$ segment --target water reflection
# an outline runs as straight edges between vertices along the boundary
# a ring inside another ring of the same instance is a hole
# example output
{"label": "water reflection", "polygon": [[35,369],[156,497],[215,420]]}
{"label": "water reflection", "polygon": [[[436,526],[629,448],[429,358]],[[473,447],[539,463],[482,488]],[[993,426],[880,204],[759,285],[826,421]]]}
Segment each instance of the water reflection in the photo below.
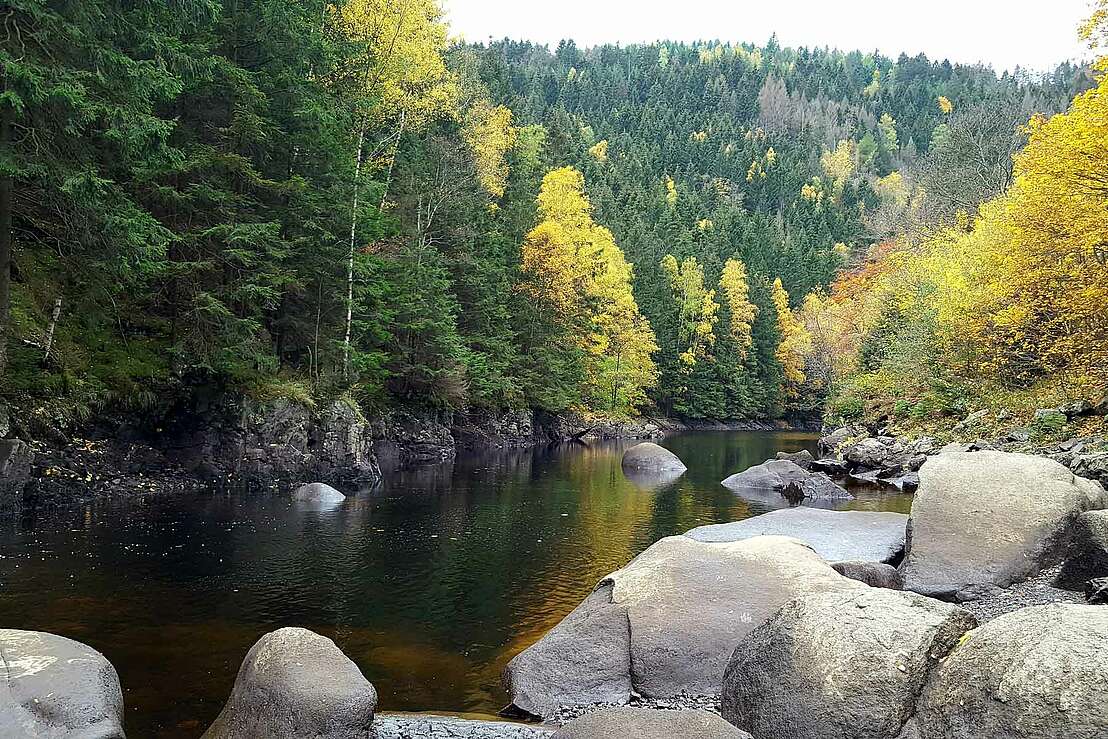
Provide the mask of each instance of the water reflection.
{"label": "water reflection", "polygon": [[[720,479],[783,451],[815,447],[811,434],[714,434],[679,435],[663,442],[690,467],[683,476],[655,484],[625,477],[619,466],[624,443],[497,452],[392,474],[376,488],[359,491],[336,507],[307,509],[285,491],[250,495],[219,493],[131,503],[106,503],[63,515],[29,516],[0,530],[0,624],[61,633],[101,649],[119,670],[128,710],[128,729],[133,736],[195,737],[220,709],[245,651],[262,633],[284,625],[302,625],[334,638],[379,689],[382,710],[441,710],[491,713],[506,702],[497,679],[504,663],[569,612],[602,576],[621,566],[655,540],[703,524],[737,520],[783,505],[783,501],[745,501],[719,485]],[[877,494],[848,503],[846,507],[897,508],[901,502]]]}

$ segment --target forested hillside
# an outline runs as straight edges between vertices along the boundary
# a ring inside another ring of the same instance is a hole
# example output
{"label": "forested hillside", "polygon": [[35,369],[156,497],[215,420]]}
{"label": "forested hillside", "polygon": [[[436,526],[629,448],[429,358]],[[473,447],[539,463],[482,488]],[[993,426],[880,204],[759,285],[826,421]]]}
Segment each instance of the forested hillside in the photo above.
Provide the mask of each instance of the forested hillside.
{"label": "forested hillside", "polygon": [[[435,408],[583,408],[615,415],[645,409],[692,418],[760,417],[816,408],[829,391],[843,409],[863,401],[849,391],[858,368],[832,371],[822,351],[830,340],[812,325],[837,273],[863,264],[871,245],[896,237],[905,248],[940,243],[962,255],[966,238],[992,239],[973,224],[978,205],[1056,165],[1040,165],[1082,113],[1033,125],[1032,143],[1013,176],[1012,155],[1024,145],[1026,121],[1065,110],[1072,97],[1095,83],[1090,72],[1067,65],[1041,79],[907,57],[706,43],[553,50],[509,41],[479,46],[451,43],[434,0],[235,0],[119,1],[15,0],[1,40],[0,142],[0,376],[5,397],[62,417],[81,418],[105,408],[147,408],[199,383],[227,385],[258,396],[312,399],[346,393],[366,407],[403,403]],[[906,339],[903,325],[885,319],[864,329],[865,368]],[[1025,195],[1010,195],[980,213],[986,224],[1024,207]],[[1099,133],[1068,144],[1079,162]],[[901,316],[908,307],[883,303],[876,314]],[[1005,315],[1022,327],[1040,314]],[[1003,274],[1028,274],[1014,261]],[[1100,105],[1095,91],[1079,107]],[[992,275],[1010,291],[1019,283]]]}

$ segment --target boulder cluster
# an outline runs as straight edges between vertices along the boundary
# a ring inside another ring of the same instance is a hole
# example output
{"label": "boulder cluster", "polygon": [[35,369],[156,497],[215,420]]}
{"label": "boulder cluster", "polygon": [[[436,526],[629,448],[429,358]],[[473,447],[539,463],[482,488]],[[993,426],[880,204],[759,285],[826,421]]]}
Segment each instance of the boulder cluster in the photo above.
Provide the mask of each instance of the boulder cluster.
{"label": "boulder cluster", "polygon": [[[303,628],[283,628],[265,635],[248,651],[224,708],[201,739],[438,739],[779,739],[1090,739],[1108,737],[1108,607],[1108,557],[1108,495],[1102,486],[1047,458],[989,450],[973,451],[870,439],[851,444],[850,436],[837,431],[821,443],[838,457],[819,460],[808,454],[788,454],[725,480],[737,493],[751,488],[782,497],[792,487],[824,488],[832,473],[869,468],[919,476],[910,514],[839,511],[803,506],[778,510],[739,522],[702,527],[658,541],[621,569],[605,577],[572,613],[507,664],[502,678],[514,713],[548,720],[577,715],[561,727],[428,716],[376,716],[377,691],[333,641]],[[117,673],[103,655],[80,643],[51,634],[0,629],[5,699],[0,704],[0,737],[123,737],[123,698]],[[983,617],[967,603],[1039,577],[1044,571],[1057,572],[1056,586],[1088,593],[1088,604],[1045,603]],[[661,446],[634,446],[623,461],[626,474],[682,474],[685,465]],[[295,499],[309,504],[341,503],[340,492],[314,484],[296,491]],[[685,710],[648,710],[642,704],[685,704]]]}

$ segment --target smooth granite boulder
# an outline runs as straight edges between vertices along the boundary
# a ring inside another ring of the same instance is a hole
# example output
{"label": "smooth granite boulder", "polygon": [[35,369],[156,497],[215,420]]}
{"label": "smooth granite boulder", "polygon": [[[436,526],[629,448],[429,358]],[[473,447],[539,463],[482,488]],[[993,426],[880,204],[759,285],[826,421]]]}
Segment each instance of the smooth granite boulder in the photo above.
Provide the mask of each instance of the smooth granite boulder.
{"label": "smooth granite boulder", "polygon": [[781,491],[790,483],[803,481],[813,474],[789,460],[770,460],[761,464],[753,466],[743,471],[730,476],[720,483],[726,487],[733,489],[752,489]]}
{"label": "smooth granite boulder", "polygon": [[889,564],[865,561],[840,561],[832,563],[832,568],[844,576],[864,583],[872,587],[896,590],[903,590],[903,581],[898,569]]}
{"label": "smooth granite boulder", "polygon": [[282,628],[262,636],[248,652],[239,670],[232,692],[220,714],[205,733],[202,739],[366,739],[371,728],[377,703],[376,691],[351,660],[347,658],[332,640],[303,628]]}
{"label": "smooth granite boulder", "polygon": [[738,644],[724,676],[721,704],[724,718],[760,739],[895,739],[913,713],[916,700],[930,671],[977,621],[961,608],[915,594],[867,587],[857,591],[824,593],[801,598],[788,604]]}
{"label": "smooth granite boulder", "polygon": [[810,451],[804,449],[796,452],[776,452],[775,459],[780,460],[791,461],[807,471],[811,466],[814,461],[814,457]]}
{"label": "smooth granite boulder", "polygon": [[930,459],[920,472],[920,486],[915,495],[909,519],[905,559],[901,566],[906,589],[938,597],[949,597],[974,585],[992,585],[1003,587],[1033,575],[1057,563],[1064,555],[1068,541],[1066,535],[1082,512],[1108,506],[1108,495],[1098,483],[1078,477],[1057,462],[1041,457],[990,451],[944,453]]}
{"label": "smooth granite boulder", "polygon": [[11,739],[123,739],[124,706],[118,675],[112,665],[102,654],[82,643],[49,633],[0,628],[0,663],[4,682],[0,700],[0,737]]}
{"label": "smooth granite boulder", "polygon": [[1101,739],[1108,736],[1108,608],[1087,605],[1057,604],[1026,608],[1005,614],[971,631],[939,666],[932,671],[917,706],[916,730],[920,739],[1010,739],[1014,737],[1033,737],[1037,739]]}
{"label": "smooth granite boulder", "polygon": [[787,536],[802,540],[827,561],[860,560],[874,562],[889,562],[898,558],[904,550],[907,514],[861,511],[834,511],[803,506],[770,512],[736,522],[703,526],[692,529],[684,535],[703,542],[734,542],[764,535]]}
{"label": "smooth granite boulder", "polygon": [[694,710],[666,711],[623,707],[598,711],[569,722],[554,733],[552,739],[750,739],[750,735],[734,727],[715,714],[704,711]]}
{"label": "smooth granite boulder", "polygon": [[661,539],[623,568],[604,579],[583,604],[535,644],[516,656],[504,670],[504,684],[516,708],[542,718],[565,704],[626,703],[633,691],[645,697],[670,697],[681,693],[712,694],[718,692],[723,670],[738,641],[792,598],[811,593],[859,589],[867,586],[837,574],[812,548],[788,537],[764,536],[731,543],[704,543],[682,535]]}
{"label": "smooth granite boulder", "polygon": [[1079,591],[1089,579],[1108,577],[1108,510],[1097,510],[1086,512],[1078,516],[1069,534],[1071,542],[1065,561],[1056,582],[1059,587]]}
{"label": "smooth granite boulder", "polygon": [[629,448],[622,457],[621,466],[626,470],[674,471],[679,472],[686,471],[686,467],[674,453],[657,444],[649,442],[644,442]]}

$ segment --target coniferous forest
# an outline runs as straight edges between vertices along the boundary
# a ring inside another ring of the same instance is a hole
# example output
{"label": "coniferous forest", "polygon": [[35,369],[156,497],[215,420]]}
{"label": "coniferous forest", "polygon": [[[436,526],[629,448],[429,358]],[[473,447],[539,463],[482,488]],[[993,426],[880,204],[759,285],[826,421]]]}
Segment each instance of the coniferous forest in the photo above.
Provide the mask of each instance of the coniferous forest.
{"label": "coniferous forest", "polygon": [[[0,371],[3,394],[78,419],[108,408],[147,408],[198,382],[223,384],[262,397],[318,398],[346,393],[364,407],[585,409],[608,414],[651,412],[692,419],[773,417],[830,404],[846,419],[877,403],[920,416],[963,408],[968,387],[1036,388],[1065,376],[1103,377],[1103,266],[1092,254],[1103,228],[1103,158],[1081,170],[1088,147],[1104,148],[1104,84],[1097,70],[1065,64],[1048,75],[1012,74],[925,58],[712,42],[552,49],[511,40],[476,46],[451,40],[435,0],[139,0],[15,0],[4,17],[0,103]],[[1056,202],[1061,187],[1073,207],[1052,224],[1029,214]],[[1035,183],[1058,171],[1075,180],[1074,188]],[[1079,291],[1081,309],[1058,296]],[[1095,17],[1086,34],[1104,35]]]}

